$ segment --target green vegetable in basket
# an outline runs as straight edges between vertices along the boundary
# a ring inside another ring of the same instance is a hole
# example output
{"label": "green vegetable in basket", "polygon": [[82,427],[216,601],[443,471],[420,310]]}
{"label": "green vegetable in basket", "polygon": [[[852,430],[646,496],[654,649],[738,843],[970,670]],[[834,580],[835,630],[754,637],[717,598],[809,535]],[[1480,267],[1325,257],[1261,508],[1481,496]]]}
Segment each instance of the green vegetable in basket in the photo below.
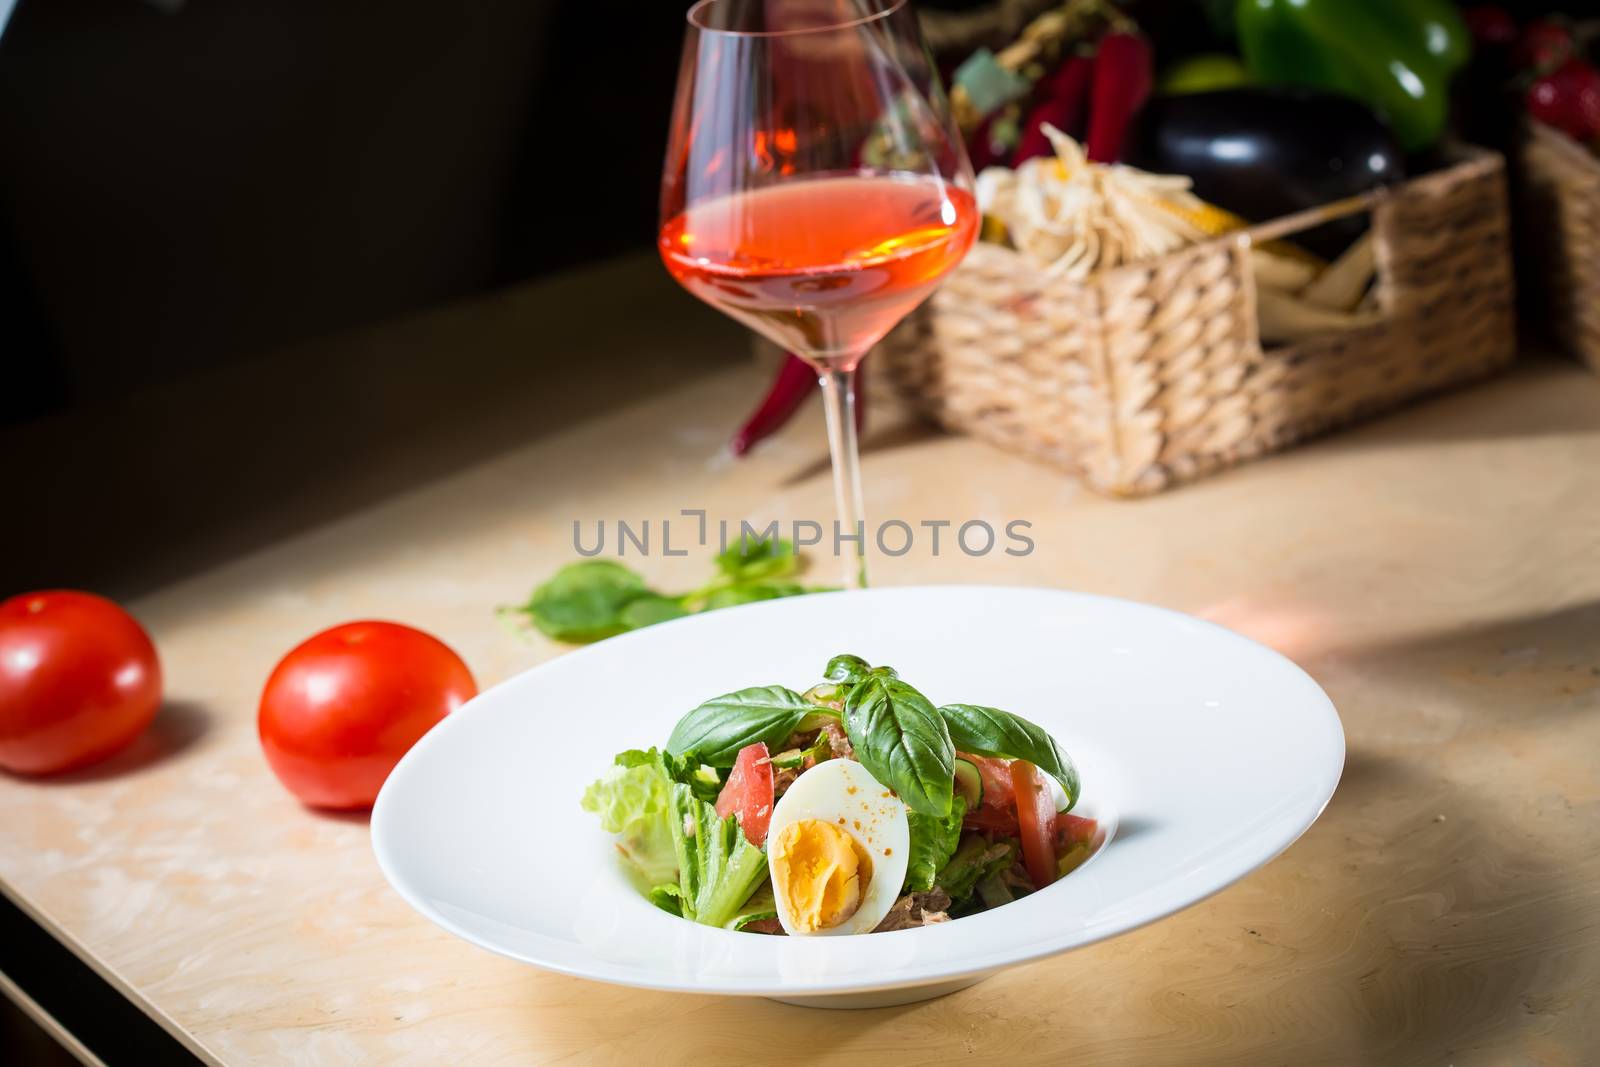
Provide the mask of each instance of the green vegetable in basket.
{"label": "green vegetable in basket", "polygon": [[1238,0],[1236,15],[1240,46],[1250,73],[1261,83],[1299,85],[1338,92],[1366,102],[1384,117],[1406,150],[1416,152],[1436,142],[1448,118],[1450,77],[1466,63],[1471,45],[1463,21],[1448,0]]}
{"label": "green vegetable in basket", "polygon": [[1160,80],[1159,89],[1163,94],[1177,95],[1227,89],[1249,84],[1252,76],[1239,59],[1231,55],[1207,53],[1188,57],[1173,64],[1164,71]]}

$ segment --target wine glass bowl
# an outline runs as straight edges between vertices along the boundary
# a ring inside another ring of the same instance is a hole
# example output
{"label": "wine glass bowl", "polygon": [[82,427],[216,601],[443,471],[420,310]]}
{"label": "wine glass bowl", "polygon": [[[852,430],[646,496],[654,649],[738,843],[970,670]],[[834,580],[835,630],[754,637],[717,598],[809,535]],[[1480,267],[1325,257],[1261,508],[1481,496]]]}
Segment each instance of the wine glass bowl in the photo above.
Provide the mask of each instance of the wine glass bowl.
{"label": "wine glass bowl", "polygon": [[[972,173],[935,70],[906,0],[703,0],[691,8],[663,178],[659,251],[670,273],[695,296],[812,363],[819,373],[827,408],[841,528],[861,532],[860,490],[851,410],[855,369],[868,350],[930,293],[960,261],[978,235]],[[846,580],[861,584],[859,561]]]}
{"label": "wine glass bowl", "polygon": [[781,345],[821,366],[853,367],[873,344],[927,296],[969,248],[976,221],[970,192],[935,186],[929,180],[908,176],[862,177],[854,175],[812,178],[767,186],[761,193],[726,196],[698,204],[668,222],[661,234],[662,254],[671,272],[691,293]]}

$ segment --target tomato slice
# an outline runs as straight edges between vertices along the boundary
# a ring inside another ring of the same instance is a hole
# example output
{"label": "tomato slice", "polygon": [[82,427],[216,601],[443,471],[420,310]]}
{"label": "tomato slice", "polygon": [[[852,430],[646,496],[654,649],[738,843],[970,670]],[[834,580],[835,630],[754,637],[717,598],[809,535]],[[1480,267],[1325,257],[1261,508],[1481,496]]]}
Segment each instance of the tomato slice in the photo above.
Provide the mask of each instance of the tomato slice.
{"label": "tomato slice", "polygon": [[1018,829],[1014,791],[1009,760],[958,753],[958,757],[971,763],[978,769],[983,787],[983,796],[980,806],[966,814],[963,824],[969,828],[987,831],[1003,837],[1016,836]]}
{"label": "tomato slice", "polygon": [[1091,844],[1098,830],[1098,825],[1096,820],[1061,812],[1054,816],[1053,838],[1055,850],[1058,855],[1064,854],[1080,844]]}
{"label": "tomato slice", "polygon": [[1023,760],[1011,762],[1010,771],[1017,804],[1019,831],[1025,867],[1036,889],[1042,889],[1056,879],[1056,859],[1053,844],[1056,811],[1053,794],[1035,765]]}
{"label": "tomato slice", "polygon": [[1014,794],[1010,769],[1010,761],[998,758],[979,756],[958,752],[957,757],[977,766],[983,786],[982,807],[994,810],[1009,810],[1014,808]]}
{"label": "tomato slice", "polygon": [[730,775],[719,794],[715,807],[720,819],[735,813],[739,824],[748,840],[757,847],[763,846],[767,836],[774,804],[774,785],[771,761],[766,743],[758,743],[740,749]]}
{"label": "tomato slice", "polygon": [[964,817],[963,824],[966,828],[989,832],[999,837],[1015,837],[1018,833],[1018,821],[1015,807],[1000,809],[981,806]]}

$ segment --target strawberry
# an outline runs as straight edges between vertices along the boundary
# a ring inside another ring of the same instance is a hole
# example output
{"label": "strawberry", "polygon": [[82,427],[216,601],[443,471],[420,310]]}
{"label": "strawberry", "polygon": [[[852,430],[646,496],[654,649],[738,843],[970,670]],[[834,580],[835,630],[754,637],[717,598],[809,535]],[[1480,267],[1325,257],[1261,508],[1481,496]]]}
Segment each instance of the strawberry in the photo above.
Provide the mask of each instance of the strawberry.
{"label": "strawberry", "polygon": [[1541,75],[1554,71],[1574,55],[1575,47],[1573,33],[1568,25],[1555,19],[1545,18],[1530,23],[1523,30],[1514,51],[1514,62],[1518,68]]}
{"label": "strawberry", "polygon": [[1600,69],[1581,59],[1571,58],[1555,70],[1536,79],[1530,85],[1525,96],[1527,110],[1534,119],[1558,129],[1581,142],[1600,137]]}

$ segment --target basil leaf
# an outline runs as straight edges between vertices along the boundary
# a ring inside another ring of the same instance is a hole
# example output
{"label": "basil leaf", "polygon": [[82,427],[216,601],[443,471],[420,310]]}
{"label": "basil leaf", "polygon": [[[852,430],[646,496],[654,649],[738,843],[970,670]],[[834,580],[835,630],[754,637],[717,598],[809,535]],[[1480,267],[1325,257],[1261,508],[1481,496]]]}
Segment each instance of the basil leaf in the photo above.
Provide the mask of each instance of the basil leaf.
{"label": "basil leaf", "polygon": [[845,705],[844,724],[856,757],[872,775],[896,792],[912,810],[941,819],[947,816],[953,803],[954,749],[945,722],[926,697],[904,681],[874,672],[852,689]]}
{"label": "basil leaf", "polygon": [[[692,751],[680,754],[659,751],[653,748],[642,754],[671,782],[689,786],[694,795],[700,799],[715,801],[719,795],[724,782],[717,770],[703,763],[697,752]],[[637,749],[617,756],[618,763],[622,764],[624,757],[637,758]]]}
{"label": "basil leaf", "polygon": [[702,610],[712,610],[749,603],[800,595],[808,592],[807,588],[797,583],[778,581],[761,581],[729,586],[715,590],[706,596]]}
{"label": "basil leaf", "polygon": [[955,748],[978,755],[1011,759],[1023,759],[1036,765],[1060,784],[1067,797],[1069,810],[1076,804],[1080,790],[1079,774],[1071,760],[1044,729],[1015,714],[991,707],[953,703],[939,709]]}
{"label": "basil leaf", "polygon": [[726,576],[740,582],[795,574],[800,568],[799,555],[790,541],[779,538],[754,539],[743,537],[715,557],[716,566]]}
{"label": "basil leaf", "polygon": [[571,642],[588,642],[619,633],[628,628],[621,617],[624,609],[635,600],[647,594],[648,590],[642,577],[621,564],[606,560],[592,560],[567,565],[534,591],[524,609],[538,629],[553,639]]}
{"label": "basil leaf", "polygon": [[844,684],[854,684],[864,679],[871,670],[870,665],[859,657],[849,654],[839,654],[829,660],[823,676],[828,681]]}
{"label": "basil leaf", "polygon": [[949,815],[942,819],[913,811],[908,814],[910,837],[907,872],[901,893],[924,892],[932,889],[936,876],[950,861],[958,846],[966,806],[963,798],[956,796],[953,800]]}
{"label": "basil leaf", "polygon": [[619,617],[620,624],[630,630],[637,629],[685,616],[689,613],[677,599],[649,593],[647,593],[628,603],[621,611]]}
{"label": "basil leaf", "polygon": [[763,741],[770,747],[777,746],[787,738],[806,714],[815,710],[817,706],[802,699],[800,695],[782,686],[748,688],[707,701],[680,719],[667,742],[667,752],[679,755],[693,751],[703,763],[719,768],[731,767],[740,748]]}

